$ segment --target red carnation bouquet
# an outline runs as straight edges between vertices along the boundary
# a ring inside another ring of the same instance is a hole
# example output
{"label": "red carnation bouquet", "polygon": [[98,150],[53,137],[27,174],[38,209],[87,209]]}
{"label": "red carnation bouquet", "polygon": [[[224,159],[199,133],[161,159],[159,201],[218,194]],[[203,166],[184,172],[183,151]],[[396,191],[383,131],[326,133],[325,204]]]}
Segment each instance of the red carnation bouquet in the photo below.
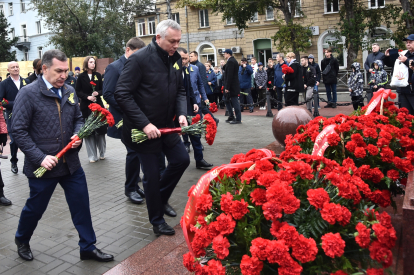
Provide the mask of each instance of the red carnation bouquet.
{"label": "red carnation bouquet", "polygon": [[[56,155],[57,160],[58,159],[62,158],[65,153],[72,148],[72,146],[75,142],[91,135],[94,131],[102,126],[106,125],[113,126],[115,123],[114,119],[112,115],[109,111],[99,105],[100,104],[93,103],[89,105],[89,108],[92,112],[87,119],[84,124],[79,131],[77,135],[71,142]],[[46,168],[40,166],[33,174],[38,178],[42,177],[47,170]]]}
{"label": "red carnation bouquet", "polygon": [[[211,146],[214,142],[215,137],[217,130],[216,121],[212,118],[210,114],[206,114],[202,121],[200,115],[195,116],[192,120],[191,125],[187,126],[180,127],[174,128],[163,128],[159,129],[162,135],[178,133],[179,134],[186,134],[200,136],[204,134],[207,142]],[[148,137],[143,131],[135,129],[131,129],[132,137],[132,141],[137,143],[141,143],[149,139]]]}
{"label": "red carnation bouquet", "polygon": [[213,103],[209,103],[209,109],[211,113],[214,113],[218,111],[217,105],[214,101]]}
{"label": "red carnation bouquet", "polygon": [[282,73],[285,74],[289,74],[294,73],[294,70],[292,68],[285,64],[284,64],[280,67],[282,67]]}
{"label": "red carnation bouquet", "polygon": [[1,102],[2,105],[7,104],[9,104],[8,100],[4,98],[3,98]]}

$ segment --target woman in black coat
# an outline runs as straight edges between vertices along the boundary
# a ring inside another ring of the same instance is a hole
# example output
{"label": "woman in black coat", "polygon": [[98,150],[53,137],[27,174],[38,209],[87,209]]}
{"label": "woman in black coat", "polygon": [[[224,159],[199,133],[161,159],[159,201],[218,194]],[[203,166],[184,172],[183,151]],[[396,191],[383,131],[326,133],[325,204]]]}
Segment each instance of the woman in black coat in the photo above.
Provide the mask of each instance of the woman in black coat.
{"label": "woman in black coat", "polygon": [[[104,107],[101,97],[103,84],[102,81],[102,76],[96,70],[96,61],[94,57],[90,56],[85,58],[83,65],[83,73],[80,74],[76,82],[76,89],[77,96],[81,99],[80,108],[85,121],[91,113],[91,110],[87,107],[92,103],[96,103],[103,107]],[[91,163],[98,161],[97,152],[99,148],[100,160],[105,159],[106,144],[105,135],[107,131],[107,126],[105,125],[96,130],[93,134],[88,137],[84,138],[89,160]],[[91,82],[96,84],[94,90]]]}
{"label": "woman in black coat", "polygon": [[289,65],[288,72],[284,76],[286,87],[285,96],[285,100],[286,106],[298,105],[298,101],[299,93],[304,91],[303,73],[302,68],[298,61],[295,58],[295,53],[291,52],[286,55],[286,60]]}

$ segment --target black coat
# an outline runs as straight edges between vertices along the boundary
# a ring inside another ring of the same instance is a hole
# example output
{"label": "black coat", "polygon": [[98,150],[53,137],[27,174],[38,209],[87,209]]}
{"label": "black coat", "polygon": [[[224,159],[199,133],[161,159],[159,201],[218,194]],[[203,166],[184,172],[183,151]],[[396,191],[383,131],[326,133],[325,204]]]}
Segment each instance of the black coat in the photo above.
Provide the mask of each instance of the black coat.
{"label": "black coat", "polygon": [[[409,66],[411,60],[414,60],[414,53],[412,53],[409,51],[407,51],[405,55],[407,58],[407,60],[403,63],[408,67],[409,77],[408,81],[409,83],[413,76],[413,71]],[[392,68],[392,72],[391,75],[393,75],[393,72],[396,59],[389,56],[384,56],[384,60],[383,58],[384,65],[385,65]],[[397,87],[396,89],[398,93],[412,93],[411,86],[412,85],[409,85],[405,87]]]}
{"label": "black coat", "polygon": [[227,62],[225,66],[224,83],[224,93],[226,91],[225,90],[229,90],[230,96],[231,97],[236,97],[239,95],[240,91],[240,85],[238,75],[239,65],[236,59],[232,56],[227,60]]}
{"label": "black coat", "polygon": [[182,66],[181,55],[175,52],[173,56],[169,56],[167,52],[160,48],[156,42],[154,37],[152,42],[147,46],[131,55],[128,59],[120,76],[116,87],[115,98],[123,113],[123,139],[126,145],[132,149],[140,153],[157,153],[162,151],[162,145],[172,147],[182,140],[177,134],[164,135],[160,138],[149,140],[139,144],[132,142],[131,133],[132,129],[142,130],[146,126],[151,123],[158,128],[174,127],[173,117],[187,116],[187,110],[186,93],[183,85]]}
{"label": "black coat", "polygon": [[69,77],[65,80],[65,84],[66,84],[74,88],[74,89],[76,88],[76,84],[77,80],[73,77],[71,76],[67,76]]}
{"label": "black coat", "polygon": [[302,67],[303,69],[303,74],[304,84],[308,87],[314,87],[316,84],[316,72],[315,67],[314,67],[310,64],[306,67]]}
{"label": "black coat", "polygon": [[267,87],[270,89],[273,88],[274,82],[275,70],[275,66],[271,67],[273,68],[268,67],[266,71],[268,78],[268,83],[270,80],[271,84],[267,83]]}
{"label": "black coat", "polygon": [[302,67],[297,60],[296,60],[292,62],[289,67],[291,67],[294,71],[293,73],[287,74],[285,76],[286,91],[291,92],[303,92],[304,88],[303,74]]}
{"label": "black coat", "polygon": [[[92,73],[92,79],[90,79],[87,72],[81,73],[76,81],[76,90],[77,96],[81,99],[80,104],[80,108],[83,116],[86,120],[91,113],[91,111],[88,106],[92,103],[98,103],[101,107],[105,107],[101,99],[102,93],[102,78],[100,73],[96,72]],[[93,102],[87,99],[87,97],[92,95],[93,91],[92,85],[90,83],[92,80],[97,85],[95,87],[95,91],[99,94],[96,98],[96,102]],[[104,125],[96,130],[96,133],[101,135],[106,134],[107,130],[107,125]]]}
{"label": "black coat", "polygon": [[[8,104],[4,104],[3,106],[5,109],[7,116],[8,117],[12,112],[14,104],[14,101],[19,91],[13,81],[11,77],[10,77],[3,80],[5,81],[0,82],[0,101],[2,101],[4,97],[8,102]],[[27,79],[20,78],[20,89],[21,89],[25,86],[31,82]]]}
{"label": "black coat", "polygon": [[329,73],[325,75],[322,72],[323,83],[326,84],[337,84],[337,78],[339,70],[339,64],[338,60],[331,55],[331,58],[324,58],[321,63],[321,71],[323,72],[329,63],[331,67],[331,69]]}
{"label": "black coat", "polygon": [[[124,55],[119,59],[107,66],[105,73],[105,80],[103,83],[103,96],[109,105],[109,110],[113,116],[115,121],[115,125],[122,119],[122,111],[118,105],[115,99],[114,95],[117,83],[120,76],[124,67],[126,61],[126,57]],[[108,136],[114,138],[121,139],[122,135],[122,128],[118,128],[114,126],[108,128]]]}
{"label": "black coat", "polygon": [[29,83],[31,83],[37,80],[37,76],[38,77],[34,71],[27,79],[31,82]]}
{"label": "black coat", "polygon": [[[78,103],[79,102],[74,89],[66,84],[61,88],[62,96],[59,108],[58,96],[52,91],[48,90],[44,80],[38,77],[38,80],[20,90],[16,98],[13,111],[12,127],[12,134],[21,151],[25,154],[25,159],[23,171],[27,177],[34,177],[33,173],[41,164],[46,155],[55,155],[65,147],[71,140],[72,135],[77,134],[83,124],[83,120]],[[78,170],[81,166],[78,155],[78,149],[70,149],[52,170],[46,172],[43,178],[60,177],[73,173]],[[67,100],[73,93],[72,100]]]}

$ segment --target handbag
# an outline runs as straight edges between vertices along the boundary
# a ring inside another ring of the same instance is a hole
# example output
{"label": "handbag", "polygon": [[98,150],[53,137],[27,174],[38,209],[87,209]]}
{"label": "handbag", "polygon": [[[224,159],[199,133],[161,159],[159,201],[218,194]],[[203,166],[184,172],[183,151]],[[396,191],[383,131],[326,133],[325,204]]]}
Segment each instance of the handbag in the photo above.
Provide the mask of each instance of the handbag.
{"label": "handbag", "polygon": [[[394,66],[393,75],[391,81],[390,86],[395,87],[407,87],[409,84],[409,72],[408,67],[397,59],[395,62]],[[400,54],[405,55],[407,51],[404,51]]]}
{"label": "handbag", "polygon": [[325,68],[322,73],[323,75],[327,75],[331,70],[331,66],[329,63]]}

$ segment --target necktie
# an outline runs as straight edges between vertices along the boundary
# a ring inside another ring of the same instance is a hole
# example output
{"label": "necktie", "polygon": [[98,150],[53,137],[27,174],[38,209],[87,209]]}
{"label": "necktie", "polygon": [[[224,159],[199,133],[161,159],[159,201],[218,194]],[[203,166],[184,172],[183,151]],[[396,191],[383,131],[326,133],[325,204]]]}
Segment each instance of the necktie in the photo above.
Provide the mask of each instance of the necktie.
{"label": "necktie", "polygon": [[54,87],[51,88],[51,89],[59,98],[60,100],[61,98],[61,97],[59,93],[59,89]]}

